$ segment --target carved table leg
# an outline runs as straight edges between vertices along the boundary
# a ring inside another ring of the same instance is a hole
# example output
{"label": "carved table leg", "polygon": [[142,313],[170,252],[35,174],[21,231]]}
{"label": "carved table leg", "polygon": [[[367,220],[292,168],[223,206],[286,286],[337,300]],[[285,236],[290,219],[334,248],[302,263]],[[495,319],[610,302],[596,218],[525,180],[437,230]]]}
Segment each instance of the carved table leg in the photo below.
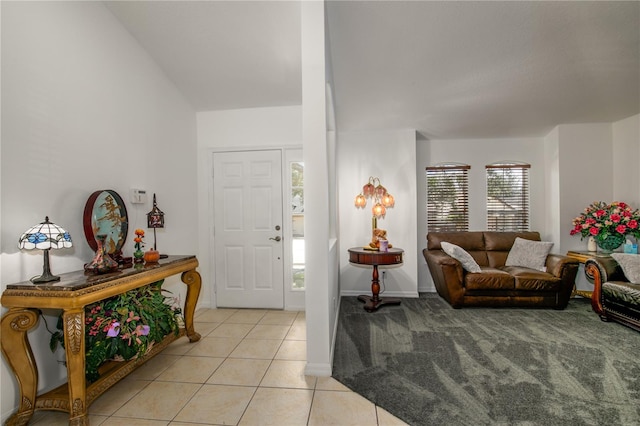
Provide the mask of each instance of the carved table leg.
{"label": "carved table leg", "polygon": [[604,311],[601,303],[602,281],[602,277],[599,270],[597,266],[592,263],[587,262],[585,266],[585,272],[588,278],[592,279],[594,282],[594,290],[591,295],[591,303],[593,311],[602,317],[603,317]]}
{"label": "carved table leg", "polygon": [[401,303],[401,300],[398,298],[385,298],[383,299],[379,297],[380,288],[379,279],[378,265],[373,265],[372,280],[371,289],[372,287],[372,296],[364,295],[357,296],[359,300],[365,303],[364,308],[367,312],[373,312],[382,306],[386,304],[391,305],[396,305]]}
{"label": "carved table leg", "polygon": [[63,314],[64,334],[68,381],[70,418],[69,423],[72,426],[84,426],[89,424],[87,412],[86,395],[85,354],[85,346],[84,307],[71,310],[65,310]]}
{"label": "carved table leg", "polygon": [[201,276],[195,269],[182,273],[181,279],[187,286],[187,292],[184,309],[185,329],[190,342],[200,341],[201,335],[195,331],[193,318],[201,287]]}
{"label": "carved table leg", "polygon": [[7,420],[6,425],[26,425],[33,415],[38,383],[38,376],[37,367],[27,335],[28,331],[38,323],[38,311],[34,309],[12,308],[2,317],[1,324],[2,337],[1,342],[2,352],[15,375],[20,389],[20,396],[19,409]]}

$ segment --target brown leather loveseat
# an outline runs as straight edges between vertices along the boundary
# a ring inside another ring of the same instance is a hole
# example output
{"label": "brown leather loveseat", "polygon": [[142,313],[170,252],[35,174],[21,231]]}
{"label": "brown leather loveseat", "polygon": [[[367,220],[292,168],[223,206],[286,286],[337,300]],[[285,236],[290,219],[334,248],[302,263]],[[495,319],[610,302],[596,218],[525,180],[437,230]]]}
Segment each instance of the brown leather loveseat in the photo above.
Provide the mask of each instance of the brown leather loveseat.
{"label": "brown leather loveseat", "polygon": [[[466,306],[489,306],[498,307],[509,306],[550,307],[556,309],[564,309],[567,305],[573,290],[579,262],[566,256],[553,254],[543,255],[542,262],[544,271],[521,266],[513,266],[513,262],[509,262],[510,266],[505,266],[509,253],[517,239],[531,240],[517,242],[531,245],[531,241],[540,241],[539,232],[478,232],[430,232],[427,236],[427,247],[423,252],[438,294],[454,308]],[[459,261],[443,252],[441,242],[451,243],[463,249],[473,258],[479,267],[480,272],[468,272]]]}

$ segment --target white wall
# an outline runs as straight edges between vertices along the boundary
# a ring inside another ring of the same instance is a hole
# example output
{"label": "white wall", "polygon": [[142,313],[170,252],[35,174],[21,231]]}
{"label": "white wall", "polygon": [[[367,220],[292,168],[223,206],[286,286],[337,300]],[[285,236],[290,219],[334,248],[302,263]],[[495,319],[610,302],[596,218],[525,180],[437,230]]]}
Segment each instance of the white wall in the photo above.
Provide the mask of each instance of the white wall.
{"label": "white wall", "polygon": [[[577,124],[556,126],[545,138],[546,188],[547,209],[545,213],[549,239],[554,242],[554,251],[563,254],[570,250],[586,250],[587,241],[571,235],[572,221],[578,215],[594,200],[610,201],[612,180],[610,171],[611,165],[611,124],[597,124]],[[583,265],[581,265],[576,278],[576,287],[580,290],[592,290],[593,286],[586,278]],[[604,168],[600,172],[598,164]],[[584,172],[595,169],[593,173]]]}
{"label": "white wall", "polygon": [[612,129],[613,147],[613,198],[619,201],[623,201],[635,208],[640,208],[640,114],[613,123]]}
{"label": "white wall", "polygon": [[335,240],[332,246],[329,222],[331,199],[334,195],[330,185],[329,171],[332,167],[331,162],[332,154],[327,134],[327,113],[325,29],[325,19],[324,2],[302,2],[301,9],[302,87],[302,124],[305,171],[305,242],[306,260],[305,269],[307,341],[307,360],[305,371],[307,375],[329,376],[331,372],[332,334],[335,327],[335,322],[337,305],[331,298],[338,285],[332,272],[337,264]]}
{"label": "white wall", "polygon": [[[3,242],[2,233],[2,198],[0,195],[0,283],[1,289],[4,289],[2,278],[2,240]],[[3,103],[0,98],[0,190],[2,187],[2,149],[2,134],[3,130],[2,123],[2,117],[3,111],[2,107]],[[2,364],[0,368],[0,389],[1,387],[1,378],[6,376],[7,370],[6,365]],[[0,393],[0,421],[4,421],[3,412],[4,414],[4,402],[2,402]],[[0,40],[1,42],[2,26],[2,4],[0,4]],[[2,56],[0,53],[0,83],[2,82]],[[0,84],[0,95],[2,85]]]}
{"label": "white wall", "polygon": [[558,210],[560,236],[559,253],[565,253],[569,250],[586,250],[587,240],[580,240],[580,236],[571,236],[572,220],[594,201],[602,201],[609,202],[613,201],[613,169],[612,132],[610,123],[597,123],[593,124],[565,124],[558,126],[559,192],[560,206],[550,205],[549,208]]}
{"label": "white wall", "polygon": [[203,149],[225,149],[236,148],[245,149],[302,145],[302,107],[298,105],[279,107],[253,108],[218,111],[201,112],[197,114],[198,148],[201,153]]}
{"label": "white wall", "polygon": [[[10,283],[26,280],[42,272],[43,253],[19,252],[16,242],[21,233],[48,215],[52,221],[66,228],[73,237],[74,248],[51,252],[51,267],[54,274],[81,269],[94,255],[85,239],[82,226],[82,214],[87,198],[96,190],[113,189],[123,197],[129,214],[129,228],[146,228],[146,212],[151,211],[151,200],[145,205],[131,205],[128,200],[129,189],[135,186],[157,194],[159,207],[166,213],[166,229],[158,231],[158,247],[162,252],[176,254],[197,254],[196,199],[194,192],[184,188],[196,188],[196,133],[195,113],[146,53],[100,2],[2,2],[2,86],[1,229],[2,253],[0,257],[2,290]],[[48,347],[49,336],[42,322],[29,335],[39,367],[40,389],[49,389],[63,382],[65,368],[57,362],[63,355],[51,353]],[[3,358],[1,408],[3,421],[16,409],[18,392],[14,377]],[[124,250],[125,255],[132,255],[133,237],[130,231]],[[48,315],[49,327],[55,327],[55,317]]]}
{"label": "white wall", "polygon": [[[640,115],[636,115],[614,123],[575,124],[558,126],[547,136],[546,141],[552,150],[548,151],[548,161],[558,163],[552,172],[557,175],[556,185],[558,193],[557,202],[550,205],[549,211],[553,214],[551,225],[562,252],[570,250],[586,250],[587,241],[569,234],[572,227],[572,220],[594,201],[623,201],[635,208],[640,208],[640,179],[638,169],[640,157]],[[593,285],[585,278],[583,265],[581,266],[576,279],[576,287],[581,290],[593,290]]]}
{"label": "white wall", "polygon": [[[557,126],[544,138],[544,153],[546,169],[545,176],[545,206],[560,206],[560,169],[559,146],[559,131]],[[559,247],[561,230],[560,213],[559,208],[544,208],[544,214],[547,233],[547,240],[553,242],[555,247]]]}
{"label": "white wall", "polygon": [[530,179],[531,230],[539,231],[543,239],[550,238],[545,223],[545,175],[544,142],[543,138],[511,138],[507,139],[445,140],[418,141],[417,152],[417,188],[420,199],[417,230],[419,253],[418,264],[419,292],[436,291],[421,250],[426,247],[427,222],[426,211],[426,167],[445,162],[465,163],[471,166],[469,173],[469,230],[486,230],[486,165],[500,161],[517,161],[531,164]]}
{"label": "white wall", "polygon": [[[213,152],[264,149],[279,149],[283,150],[300,149],[302,145],[302,106],[287,106],[285,107],[253,108],[219,111],[201,112],[197,114],[198,173],[198,226],[201,231],[198,235],[200,270],[203,280],[203,289],[200,301],[203,306],[216,307],[214,287],[213,219],[212,215],[213,185]],[[285,306],[300,306],[304,304],[304,295],[286,292]]]}
{"label": "white wall", "polygon": [[339,132],[337,157],[339,190],[340,250],[340,282],[342,295],[371,294],[372,267],[359,267],[349,263],[348,249],[352,247],[361,247],[371,242],[371,201],[363,210],[354,208],[354,197],[360,193],[370,177],[378,177],[381,183],[395,198],[395,207],[387,209],[386,217],[378,220],[378,228],[386,229],[389,241],[392,245],[405,251],[402,265],[379,269],[386,271],[385,288],[387,296],[402,297],[417,297],[418,287],[417,265],[418,259],[417,246],[420,233],[416,233],[417,217],[416,166],[416,133],[412,130],[391,130],[375,132]]}
{"label": "white wall", "polygon": [[[528,138],[524,139],[419,141],[417,149],[418,155],[418,183],[419,205],[425,205],[426,180],[419,177],[426,166],[448,161],[468,164],[472,166],[469,172],[470,186],[470,230],[485,230],[485,205],[486,187],[484,165],[500,160],[524,161],[532,165],[530,172],[531,208],[531,229],[540,232],[542,239],[554,242],[553,252],[565,253],[569,250],[586,250],[586,242],[575,236],[570,236],[573,218],[592,202],[598,200],[609,202],[618,200],[633,204],[638,198],[639,181],[637,167],[640,150],[638,140],[638,115],[616,123],[564,124],[556,127],[544,138]],[[425,262],[421,257],[418,267],[420,291],[433,291],[433,284]],[[426,235],[426,212],[419,207],[418,235]],[[588,284],[579,282],[579,288],[587,288]],[[614,175],[618,181],[614,185]],[[624,184],[626,178],[630,184]]]}

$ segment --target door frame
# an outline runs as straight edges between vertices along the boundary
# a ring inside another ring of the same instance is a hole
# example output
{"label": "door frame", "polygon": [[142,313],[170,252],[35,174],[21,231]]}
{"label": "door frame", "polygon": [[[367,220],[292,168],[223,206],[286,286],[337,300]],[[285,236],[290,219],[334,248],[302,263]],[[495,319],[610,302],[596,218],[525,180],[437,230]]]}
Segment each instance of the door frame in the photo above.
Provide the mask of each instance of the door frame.
{"label": "door frame", "polygon": [[210,297],[209,304],[213,309],[217,308],[217,289],[215,279],[215,248],[214,225],[215,221],[214,214],[214,194],[213,173],[214,155],[218,153],[263,151],[279,151],[281,158],[281,169],[283,212],[283,243],[286,244],[283,251],[284,258],[283,293],[284,310],[305,310],[305,292],[300,290],[292,291],[290,280],[292,268],[292,254],[290,246],[292,233],[292,226],[289,219],[290,195],[290,179],[287,175],[288,167],[288,162],[297,159],[302,160],[302,145],[288,145],[286,146],[259,146],[216,148],[207,150],[208,166],[207,180],[208,194],[207,212],[208,242],[208,250],[210,258],[206,261],[209,268],[208,275],[210,279]]}

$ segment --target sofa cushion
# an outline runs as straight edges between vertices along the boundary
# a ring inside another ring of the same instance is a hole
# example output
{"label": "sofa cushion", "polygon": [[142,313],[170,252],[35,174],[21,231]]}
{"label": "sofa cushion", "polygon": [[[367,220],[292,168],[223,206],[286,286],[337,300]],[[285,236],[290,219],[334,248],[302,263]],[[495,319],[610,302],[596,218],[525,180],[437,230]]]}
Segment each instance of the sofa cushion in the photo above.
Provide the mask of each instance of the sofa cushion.
{"label": "sofa cushion", "polygon": [[478,274],[466,274],[464,280],[464,287],[468,290],[513,290],[515,286],[514,277],[504,271],[494,268],[482,267],[482,273]]}
{"label": "sofa cushion", "polygon": [[478,231],[472,232],[435,232],[427,234],[427,250],[441,250],[441,242],[448,242],[456,245],[462,248],[469,253],[480,266],[487,266],[488,264],[484,243],[483,232]]}
{"label": "sofa cushion", "polygon": [[635,254],[621,253],[612,253],[611,256],[621,267],[626,278],[632,283],[640,283],[640,255]]}
{"label": "sofa cushion", "polygon": [[516,239],[519,238],[535,241],[540,241],[540,236],[538,232],[511,232],[489,231],[484,232],[485,247],[487,251],[503,251],[508,252],[512,247]]}
{"label": "sofa cushion", "polygon": [[513,245],[516,238],[519,237],[529,240],[540,241],[540,236],[538,232],[529,231],[527,232],[512,232],[490,231],[485,231],[484,235],[486,254],[488,261],[488,266],[498,268],[504,266],[509,252]]}
{"label": "sofa cushion", "polygon": [[452,257],[459,261],[464,269],[470,272],[480,272],[481,268],[471,255],[459,246],[444,241],[440,243],[443,251]]}
{"label": "sofa cushion", "polygon": [[607,301],[615,301],[619,303],[624,303],[640,307],[640,284],[635,284],[627,282],[605,282],[602,286],[602,291]]}
{"label": "sofa cushion", "polygon": [[514,277],[514,286],[516,290],[537,291],[560,291],[562,284],[562,279],[555,276],[549,273],[536,270],[528,267],[512,266],[506,266],[500,269]]}
{"label": "sofa cushion", "polygon": [[549,242],[533,241],[517,237],[509,253],[505,262],[505,266],[518,266],[525,267],[545,272],[546,270],[545,261],[553,245],[553,242]]}
{"label": "sofa cushion", "polygon": [[461,231],[457,232],[431,232],[427,234],[427,250],[436,250],[441,248],[441,242],[444,241],[463,247],[465,250],[470,251],[474,250],[479,251],[484,251],[485,249],[483,236],[483,232],[464,232]]}

